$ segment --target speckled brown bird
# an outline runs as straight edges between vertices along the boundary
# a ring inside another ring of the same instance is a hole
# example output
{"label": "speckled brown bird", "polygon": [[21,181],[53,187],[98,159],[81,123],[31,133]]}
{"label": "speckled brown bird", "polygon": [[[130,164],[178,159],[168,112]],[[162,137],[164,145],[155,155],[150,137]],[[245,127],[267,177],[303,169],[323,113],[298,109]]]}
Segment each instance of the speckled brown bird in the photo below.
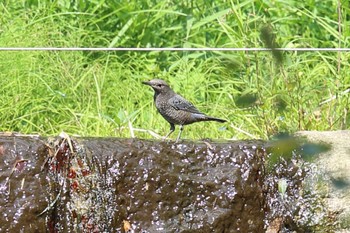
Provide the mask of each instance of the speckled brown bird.
{"label": "speckled brown bird", "polygon": [[215,121],[223,123],[227,121],[225,120],[209,116],[205,114],[200,112],[193,104],[178,94],[173,91],[165,81],[158,79],[153,79],[153,80],[142,82],[143,84],[148,85],[152,87],[154,91],[154,101],[157,109],[160,114],[169,122],[170,126],[170,132],[164,137],[164,141],[175,129],[175,125],[180,125],[180,131],[176,140],[177,143],[180,138],[183,130],[184,125],[192,124],[193,123],[203,121]]}

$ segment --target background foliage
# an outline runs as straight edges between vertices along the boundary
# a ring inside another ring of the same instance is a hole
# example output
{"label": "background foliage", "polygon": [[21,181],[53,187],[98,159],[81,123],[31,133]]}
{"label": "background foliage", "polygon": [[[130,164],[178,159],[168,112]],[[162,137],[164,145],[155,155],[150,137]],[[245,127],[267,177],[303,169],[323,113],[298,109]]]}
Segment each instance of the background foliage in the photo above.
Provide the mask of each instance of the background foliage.
{"label": "background foliage", "polygon": [[[18,131],[24,133],[39,133],[43,135],[57,135],[60,131],[83,136],[109,136],[151,138],[151,134],[136,129],[152,130],[163,136],[170,127],[156,111],[153,105],[152,91],[140,82],[156,77],[167,80],[174,89],[193,102],[203,112],[229,120],[227,124],[209,123],[199,123],[185,128],[183,138],[268,138],[277,133],[301,130],[333,130],[349,128],[349,92],[350,86],[349,63],[349,53],[323,52],[107,52],[0,51],[0,123],[0,131]],[[325,0],[289,1],[278,0],[264,1],[203,1],[161,1],[149,0],[124,2],[108,0],[75,1],[69,0],[44,1],[36,0],[17,1],[5,0],[0,3],[0,47],[219,47],[282,47],[349,48],[350,10],[348,1]]]}

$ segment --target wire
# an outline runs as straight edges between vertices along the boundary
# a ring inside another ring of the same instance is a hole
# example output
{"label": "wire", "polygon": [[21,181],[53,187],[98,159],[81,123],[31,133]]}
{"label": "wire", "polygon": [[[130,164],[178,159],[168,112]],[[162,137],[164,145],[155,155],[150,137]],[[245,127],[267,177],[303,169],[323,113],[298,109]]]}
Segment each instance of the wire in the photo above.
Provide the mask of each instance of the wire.
{"label": "wire", "polygon": [[169,47],[163,48],[124,48],[126,47],[120,48],[105,48],[101,47],[101,48],[94,47],[90,48],[78,47],[23,47],[0,47],[0,51],[131,51],[140,52],[147,51],[145,52],[156,51],[185,51],[194,52],[199,51],[197,52],[204,51],[219,51],[223,52],[228,51],[236,52],[245,51],[270,51],[274,50],[283,51],[288,51],[292,52],[294,51],[317,52],[350,52],[350,48],[276,48],[272,49],[268,48],[173,48]]}

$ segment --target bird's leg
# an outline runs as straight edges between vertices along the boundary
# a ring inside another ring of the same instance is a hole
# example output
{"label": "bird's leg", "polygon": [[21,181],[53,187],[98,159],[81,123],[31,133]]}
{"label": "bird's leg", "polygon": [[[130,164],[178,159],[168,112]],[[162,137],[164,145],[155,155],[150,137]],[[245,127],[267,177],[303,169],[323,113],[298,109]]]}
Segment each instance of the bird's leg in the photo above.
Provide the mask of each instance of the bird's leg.
{"label": "bird's leg", "polygon": [[180,130],[176,140],[176,144],[178,142],[181,136],[183,129],[184,126],[182,125],[180,125]]}
{"label": "bird's leg", "polygon": [[171,123],[170,124],[170,131],[163,139],[164,142],[169,136],[169,135],[173,133],[175,129],[175,125]]}

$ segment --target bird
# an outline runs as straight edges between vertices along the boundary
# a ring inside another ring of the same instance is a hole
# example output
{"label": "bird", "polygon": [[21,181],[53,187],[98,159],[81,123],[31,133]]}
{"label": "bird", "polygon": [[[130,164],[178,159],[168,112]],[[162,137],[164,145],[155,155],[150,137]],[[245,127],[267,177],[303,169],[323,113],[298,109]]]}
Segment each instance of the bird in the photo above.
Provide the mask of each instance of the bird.
{"label": "bird", "polygon": [[180,125],[180,130],[175,142],[177,143],[180,138],[185,125],[191,124],[196,122],[207,121],[215,121],[223,123],[227,121],[226,120],[206,115],[198,110],[193,104],[180,95],[174,92],[168,84],[164,80],[158,79],[154,79],[149,81],[143,81],[142,83],[151,87],[154,91],[154,102],[157,109],[164,119],[169,122],[170,126],[170,132],[165,136],[163,140],[166,140],[175,130],[175,125]]}

